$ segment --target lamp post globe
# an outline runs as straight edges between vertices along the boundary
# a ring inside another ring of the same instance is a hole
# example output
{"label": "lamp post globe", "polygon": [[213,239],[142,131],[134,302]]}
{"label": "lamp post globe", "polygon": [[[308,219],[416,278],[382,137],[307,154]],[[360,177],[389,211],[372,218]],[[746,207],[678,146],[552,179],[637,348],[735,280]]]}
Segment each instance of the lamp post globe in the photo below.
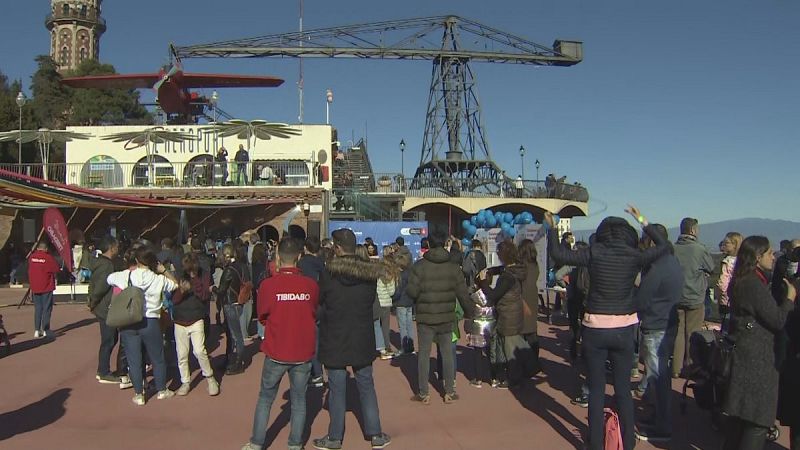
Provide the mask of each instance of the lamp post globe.
{"label": "lamp post globe", "polygon": [[399,146],[401,153],[401,173],[404,179],[405,176],[404,167],[404,153],[405,145],[404,139],[401,139]]}
{"label": "lamp post globe", "polygon": [[537,180],[537,181],[540,179],[539,176],[540,162],[537,158],[535,161],[536,174]]}

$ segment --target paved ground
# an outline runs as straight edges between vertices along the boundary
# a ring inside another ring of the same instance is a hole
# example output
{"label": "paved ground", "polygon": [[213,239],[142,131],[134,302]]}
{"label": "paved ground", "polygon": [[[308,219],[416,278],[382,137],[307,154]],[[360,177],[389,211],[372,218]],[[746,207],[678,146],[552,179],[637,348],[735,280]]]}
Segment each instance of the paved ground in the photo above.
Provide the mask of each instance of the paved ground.
{"label": "paved ground", "polygon": [[[94,380],[99,334],[96,322],[83,305],[59,304],[54,308],[53,326],[59,337],[53,342],[32,339],[32,307],[0,307],[14,346],[13,354],[6,356],[0,350],[0,379],[4,383],[0,400],[0,449],[143,449],[239,449],[249,436],[263,357],[256,355],[245,374],[221,378],[222,393],[214,399],[205,394],[205,384],[196,379],[193,391],[186,397],[160,401],[151,398],[143,408],[131,404],[132,390],[120,391],[116,385],[100,385]],[[458,374],[457,385],[462,400],[446,406],[437,398],[428,407],[409,402],[415,377],[416,359],[412,356],[374,363],[383,429],[393,437],[392,449],[508,449],[531,448],[555,450],[581,448],[581,435],[586,432],[586,410],[568,403],[578,387],[577,380],[565,357],[566,327],[541,323],[538,331],[542,336],[544,375],[515,392],[470,387],[462,372]],[[719,434],[711,430],[709,416],[690,402],[686,416],[678,413],[679,383],[675,383],[675,429],[672,444],[656,447],[641,443],[636,448],[717,449],[720,444]],[[288,433],[288,381],[282,396],[273,406],[268,440],[274,448],[284,448]],[[311,438],[324,435],[329,421],[322,390],[310,390],[308,397]],[[345,440],[345,449],[369,449],[369,445],[361,436],[356,395],[351,395]],[[20,290],[0,289],[0,305],[16,304],[21,294]],[[215,340],[214,362],[221,365],[224,341]],[[767,449],[788,448],[788,430],[782,429],[781,445],[771,444]],[[466,351],[458,357],[461,367],[466,365]],[[247,349],[256,352],[255,343]]]}

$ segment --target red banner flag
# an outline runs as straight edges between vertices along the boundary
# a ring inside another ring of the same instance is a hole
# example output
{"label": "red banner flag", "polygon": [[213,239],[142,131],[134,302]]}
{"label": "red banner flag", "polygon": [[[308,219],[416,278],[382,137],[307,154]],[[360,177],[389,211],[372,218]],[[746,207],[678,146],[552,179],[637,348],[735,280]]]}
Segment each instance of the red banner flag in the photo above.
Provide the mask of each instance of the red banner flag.
{"label": "red banner flag", "polygon": [[43,218],[43,226],[51,242],[55,247],[62,258],[64,266],[70,273],[73,269],[72,252],[69,244],[67,228],[64,218],[60,211],[56,208],[46,208]]}

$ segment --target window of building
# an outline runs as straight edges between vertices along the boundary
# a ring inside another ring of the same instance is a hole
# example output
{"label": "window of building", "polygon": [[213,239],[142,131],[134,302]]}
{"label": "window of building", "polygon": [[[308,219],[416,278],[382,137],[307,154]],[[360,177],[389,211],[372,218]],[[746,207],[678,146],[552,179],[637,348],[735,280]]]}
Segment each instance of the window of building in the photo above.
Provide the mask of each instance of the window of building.
{"label": "window of building", "polygon": [[69,64],[69,48],[65,46],[61,48],[60,63],[60,64],[64,66],[68,66]]}
{"label": "window of building", "polygon": [[90,159],[84,163],[81,172],[80,185],[83,187],[97,188],[104,187],[124,187],[123,171],[121,165],[112,157],[105,155],[99,155]]}
{"label": "window of building", "polygon": [[62,11],[63,15],[69,15],[70,11],[70,8],[69,4],[65,3],[62,6]]}
{"label": "window of building", "polygon": [[81,6],[80,15],[81,18],[86,18],[87,16],[87,7],[88,6],[85,5]]}
{"label": "window of building", "polygon": [[81,47],[83,48],[80,48],[80,52],[79,59],[80,57],[80,62],[82,62],[86,59],[87,53],[87,51],[85,47]]}

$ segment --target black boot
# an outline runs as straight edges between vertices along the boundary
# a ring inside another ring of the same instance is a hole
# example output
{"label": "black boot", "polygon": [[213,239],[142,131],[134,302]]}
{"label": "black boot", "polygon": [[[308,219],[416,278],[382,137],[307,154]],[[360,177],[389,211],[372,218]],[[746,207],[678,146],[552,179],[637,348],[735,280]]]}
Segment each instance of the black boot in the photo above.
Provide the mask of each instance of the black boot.
{"label": "black boot", "polygon": [[244,365],[242,359],[237,356],[232,362],[226,369],[226,375],[233,375],[240,374],[244,372]]}

